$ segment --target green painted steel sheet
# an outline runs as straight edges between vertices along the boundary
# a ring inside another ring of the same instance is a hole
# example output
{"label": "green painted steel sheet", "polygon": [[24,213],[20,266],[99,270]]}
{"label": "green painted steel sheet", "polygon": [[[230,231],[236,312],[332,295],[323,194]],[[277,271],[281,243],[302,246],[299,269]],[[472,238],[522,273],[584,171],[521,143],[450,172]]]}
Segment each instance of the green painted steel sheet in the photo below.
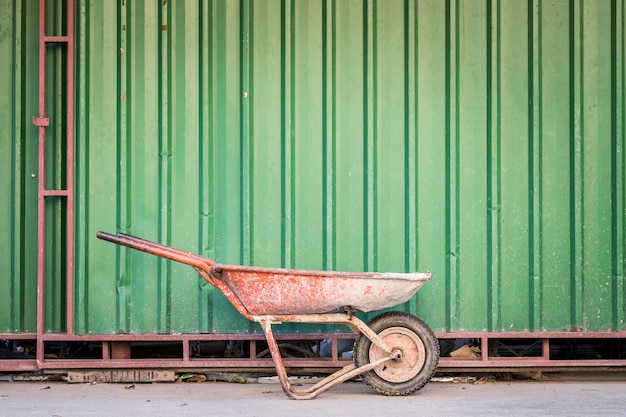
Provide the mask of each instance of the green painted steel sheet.
{"label": "green painted steel sheet", "polygon": [[[219,292],[202,281],[191,268],[96,240],[96,230],[129,233],[207,256],[224,263],[294,268],[361,271],[432,271],[434,279],[401,308],[420,315],[436,330],[458,331],[625,330],[626,168],[624,118],[625,7],[623,1],[459,0],[300,0],[168,2],[77,2],[76,99],[76,333],[255,332],[259,328],[240,317]],[[2,201],[1,238],[3,278],[14,290],[32,294],[32,237],[28,233],[36,199],[21,176],[36,155],[21,148],[30,132],[29,83],[37,73],[15,72],[2,61],[2,92],[29,91],[3,98],[0,123],[11,123],[13,140],[0,143],[5,158],[0,185],[13,202]],[[13,51],[13,62],[33,59],[29,11],[0,0],[0,17],[14,28],[9,37],[0,36],[0,51]],[[26,308],[1,306],[0,327],[20,331],[28,326],[7,319]],[[61,308],[50,311],[49,327],[62,328]],[[320,326],[285,326],[283,332],[318,331]],[[55,278],[52,294],[59,294],[63,283]]]}
{"label": "green painted steel sheet", "polygon": [[[37,234],[38,147],[38,130],[32,123],[32,117],[38,114],[38,3],[30,1],[4,1],[0,2],[0,89],[2,96],[0,106],[0,151],[2,155],[0,189],[3,195],[0,211],[0,285],[3,289],[0,311],[0,332],[13,333],[31,333],[37,330]],[[44,310],[44,331],[61,332],[66,331],[66,255],[64,249],[66,221],[66,205],[62,198],[50,197],[46,209],[46,277]],[[66,188],[66,180],[63,168],[66,160],[64,153],[66,132],[64,120],[66,79],[65,65],[67,53],[66,47],[56,46],[47,48],[46,55],[48,76],[46,89],[48,117],[46,162],[48,171],[46,189],[61,190]],[[47,35],[61,35],[63,30],[60,17],[64,9],[63,1],[48,1],[47,6]]]}
{"label": "green painted steel sheet", "polygon": [[28,18],[33,12],[31,3],[23,1],[0,1],[0,159],[0,193],[0,273],[0,295],[0,332],[17,333],[36,331],[37,251],[37,136],[29,118],[37,112],[37,87],[31,80],[37,80],[37,21]]}

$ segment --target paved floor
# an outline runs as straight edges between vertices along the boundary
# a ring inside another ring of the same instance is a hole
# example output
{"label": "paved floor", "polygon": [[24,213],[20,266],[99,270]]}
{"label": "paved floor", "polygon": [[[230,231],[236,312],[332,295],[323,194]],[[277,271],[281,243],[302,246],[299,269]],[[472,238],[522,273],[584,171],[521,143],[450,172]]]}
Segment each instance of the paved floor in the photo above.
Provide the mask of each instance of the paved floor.
{"label": "paved floor", "polygon": [[432,382],[416,394],[405,397],[387,397],[376,394],[363,383],[347,382],[323,394],[315,400],[297,401],[286,399],[278,384],[259,383],[243,384],[221,382],[134,384],[70,384],[63,382],[0,382],[0,416],[34,416],[57,417],[88,416],[172,416],[187,415],[264,417],[295,416],[476,416],[484,415],[495,416],[626,416],[626,381],[613,378],[578,379],[573,381],[562,378],[549,378],[541,381],[490,381],[480,384],[462,381],[452,382]]}

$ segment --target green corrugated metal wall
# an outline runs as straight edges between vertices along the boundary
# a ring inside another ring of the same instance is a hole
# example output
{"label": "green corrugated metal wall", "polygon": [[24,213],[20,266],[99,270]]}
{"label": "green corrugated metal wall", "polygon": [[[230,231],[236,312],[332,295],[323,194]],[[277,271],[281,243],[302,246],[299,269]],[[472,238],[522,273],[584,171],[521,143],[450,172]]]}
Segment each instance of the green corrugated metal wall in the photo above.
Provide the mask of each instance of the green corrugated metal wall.
{"label": "green corrugated metal wall", "polygon": [[0,6],[0,215],[0,331],[13,332],[32,332],[36,330],[37,252],[37,180],[31,176],[37,173],[37,132],[30,122],[31,116],[37,114],[37,30],[36,9],[30,9],[28,2],[14,2],[2,0]]}
{"label": "green corrugated metal wall", "polygon": [[[77,2],[76,333],[155,332],[246,332],[254,330],[213,287],[203,284],[192,269],[96,240],[95,231],[123,231],[208,256],[225,263],[332,270],[432,271],[434,278],[404,308],[421,316],[436,330],[502,331],[583,329],[625,331],[626,170],[625,147],[625,8],[622,0],[350,1],[125,1]],[[0,53],[11,58],[0,62],[0,113],[2,158],[0,184],[3,195],[0,220],[0,282],[9,301],[0,303],[0,330],[23,332],[34,328],[36,185],[29,177],[36,164],[36,129],[29,123],[36,97],[36,11],[30,3],[0,0]],[[62,330],[61,291],[54,288],[47,326],[54,331]],[[316,326],[291,326],[281,331],[312,331]],[[51,279],[62,287],[54,270]]]}

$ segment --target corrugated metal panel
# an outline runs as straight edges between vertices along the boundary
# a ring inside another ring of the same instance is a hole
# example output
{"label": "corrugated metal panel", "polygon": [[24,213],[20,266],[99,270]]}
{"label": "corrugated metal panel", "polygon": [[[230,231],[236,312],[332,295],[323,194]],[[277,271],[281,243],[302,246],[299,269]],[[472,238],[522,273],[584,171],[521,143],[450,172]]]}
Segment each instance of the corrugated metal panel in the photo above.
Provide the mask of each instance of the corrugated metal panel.
{"label": "corrugated metal panel", "polygon": [[[37,114],[38,84],[38,3],[23,1],[0,1],[0,47],[2,59],[0,70],[2,98],[0,114],[2,158],[0,190],[4,196],[0,213],[0,252],[0,285],[5,288],[0,317],[0,332],[27,333],[37,331],[37,226],[38,136],[31,118]],[[61,199],[50,198],[47,204],[47,247],[46,270],[45,331],[60,332],[65,331],[65,273],[66,267],[64,248],[65,204]],[[65,159],[63,152],[66,127],[60,123],[65,102],[61,99],[65,87],[63,62],[67,51],[57,47],[47,50],[48,71],[47,90],[50,123],[46,158],[49,169],[46,186],[50,189],[63,188],[66,180],[62,169]],[[63,5],[62,1],[48,1],[48,35],[61,33],[60,21]]]}
{"label": "corrugated metal panel", "polygon": [[[28,19],[31,5],[27,2],[0,1],[0,80],[0,153],[2,162],[0,166],[0,251],[0,283],[2,298],[0,305],[0,332],[32,332],[36,331],[37,233],[37,180],[32,177],[36,175],[37,147],[36,131],[29,124],[30,116],[36,113],[37,86],[29,81],[37,79],[37,31],[36,20]],[[33,48],[32,55],[27,52],[29,48]]]}
{"label": "corrugated metal panel", "polygon": [[[66,149],[67,127],[65,114],[66,110],[67,71],[66,66],[67,46],[61,43],[47,44],[46,67],[46,115],[51,123],[46,129],[46,137],[45,190],[67,190],[67,184],[65,164],[67,160]],[[66,317],[67,313],[66,300],[67,279],[66,274],[67,262],[66,258],[67,202],[66,198],[61,197],[46,199],[45,241],[46,240],[44,326],[47,332],[66,332]],[[64,21],[65,9],[64,1],[58,0],[46,1],[46,36],[63,36],[66,30]],[[38,6],[33,5],[31,14],[38,17]],[[35,45],[29,52],[38,51],[39,46]]]}
{"label": "corrugated metal panel", "polygon": [[[615,2],[499,2],[309,1],[227,2],[197,4],[132,4],[86,11],[84,56],[89,59],[84,70],[87,139],[90,145],[84,175],[88,206],[102,211],[85,213],[85,243],[99,227],[132,232],[232,263],[345,270],[432,270],[436,279],[407,308],[425,317],[436,329],[462,330],[623,329],[624,175],[622,5]],[[138,331],[201,330],[215,331],[249,330],[211,289],[203,287],[184,269],[91,242],[105,257],[86,263],[85,281],[119,295],[116,328]],[[115,166],[116,193],[111,186]],[[106,277],[119,276],[117,286]]]}
{"label": "corrugated metal panel", "polygon": [[78,213],[78,245],[90,257],[78,262],[79,296],[84,302],[77,318],[78,332],[108,332],[120,330],[137,332],[202,331],[233,331],[250,327],[211,286],[203,284],[190,268],[111,246],[94,239],[96,230],[121,230],[231,262],[240,263],[242,210],[240,165],[241,133],[240,15],[238,2],[207,3],[199,9],[197,3],[181,2],[165,4],[133,2],[115,3],[80,4],[82,20],[78,25],[86,29],[79,40],[78,154],[79,158],[78,187],[85,191],[78,196],[78,205],[86,209]]}
{"label": "corrugated metal panel", "polygon": [[[425,318],[435,330],[507,331],[580,329],[624,331],[626,180],[624,117],[624,4],[620,1],[327,1],[220,1],[198,2],[79,2],[77,63],[76,332],[85,333],[200,331],[246,332],[255,330],[211,287],[202,283],[191,269],[95,240],[96,230],[121,231],[156,240],[228,263],[343,270],[394,271],[431,270],[434,277],[405,308]],[[15,126],[10,148],[13,165],[3,164],[2,191],[10,189],[19,202],[1,206],[21,214],[3,215],[0,227],[23,245],[30,237],[24,232],[30,200],[17,175],[25,172],[19,154],[30,111],[16,108],[0,117]],[[0,44],[26,57],[24,20],[11,4],[9,24],[24,35]],[[32,265],[30,252],[13,246],[8,262],[21,268],[19,275],[10,274],[12,288]],[[25,73],[14,73],[4,64],[0,67],[18,88],[3,82],[2,91],[28,90]],[[315,330],[311,327],[286,327],[285,331]],[[23,104],[28,94],[10,99]]]}

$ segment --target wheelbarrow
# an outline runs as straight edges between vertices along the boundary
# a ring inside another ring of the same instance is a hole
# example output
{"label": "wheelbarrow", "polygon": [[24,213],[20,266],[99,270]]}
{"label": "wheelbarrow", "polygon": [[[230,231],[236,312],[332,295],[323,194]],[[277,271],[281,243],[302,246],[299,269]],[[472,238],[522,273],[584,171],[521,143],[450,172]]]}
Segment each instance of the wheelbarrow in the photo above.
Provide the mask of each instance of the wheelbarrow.
{"label": "wheelbarrow", "polygon": [[[294,270],[219,264],[209,258],[122,233],[114,235],[98,231],[98,238],[191,266],[208,282],[220,290],[241,315],[252,321],[259,323],[265,335],[274,365],[284,393],[291,399],[312,399],[336,385],[360,375],[363,381],[374,390],[384,395],[397,396],[410,394],[426,385],[436,371],[439,358],[439,344],[429,326],[419,318],[406,312],[393,311],[380,314],[366,323],[354,315],[355,311],[368,312],[389,308],[409,300],[426,281],[431,279],[431,273],[371,273]],[[348,326],[357,336],[354,343],[353,362],[308,388],[296,388],[289,382],[287,372],[271,327],[282,322],[337,324]]]}

